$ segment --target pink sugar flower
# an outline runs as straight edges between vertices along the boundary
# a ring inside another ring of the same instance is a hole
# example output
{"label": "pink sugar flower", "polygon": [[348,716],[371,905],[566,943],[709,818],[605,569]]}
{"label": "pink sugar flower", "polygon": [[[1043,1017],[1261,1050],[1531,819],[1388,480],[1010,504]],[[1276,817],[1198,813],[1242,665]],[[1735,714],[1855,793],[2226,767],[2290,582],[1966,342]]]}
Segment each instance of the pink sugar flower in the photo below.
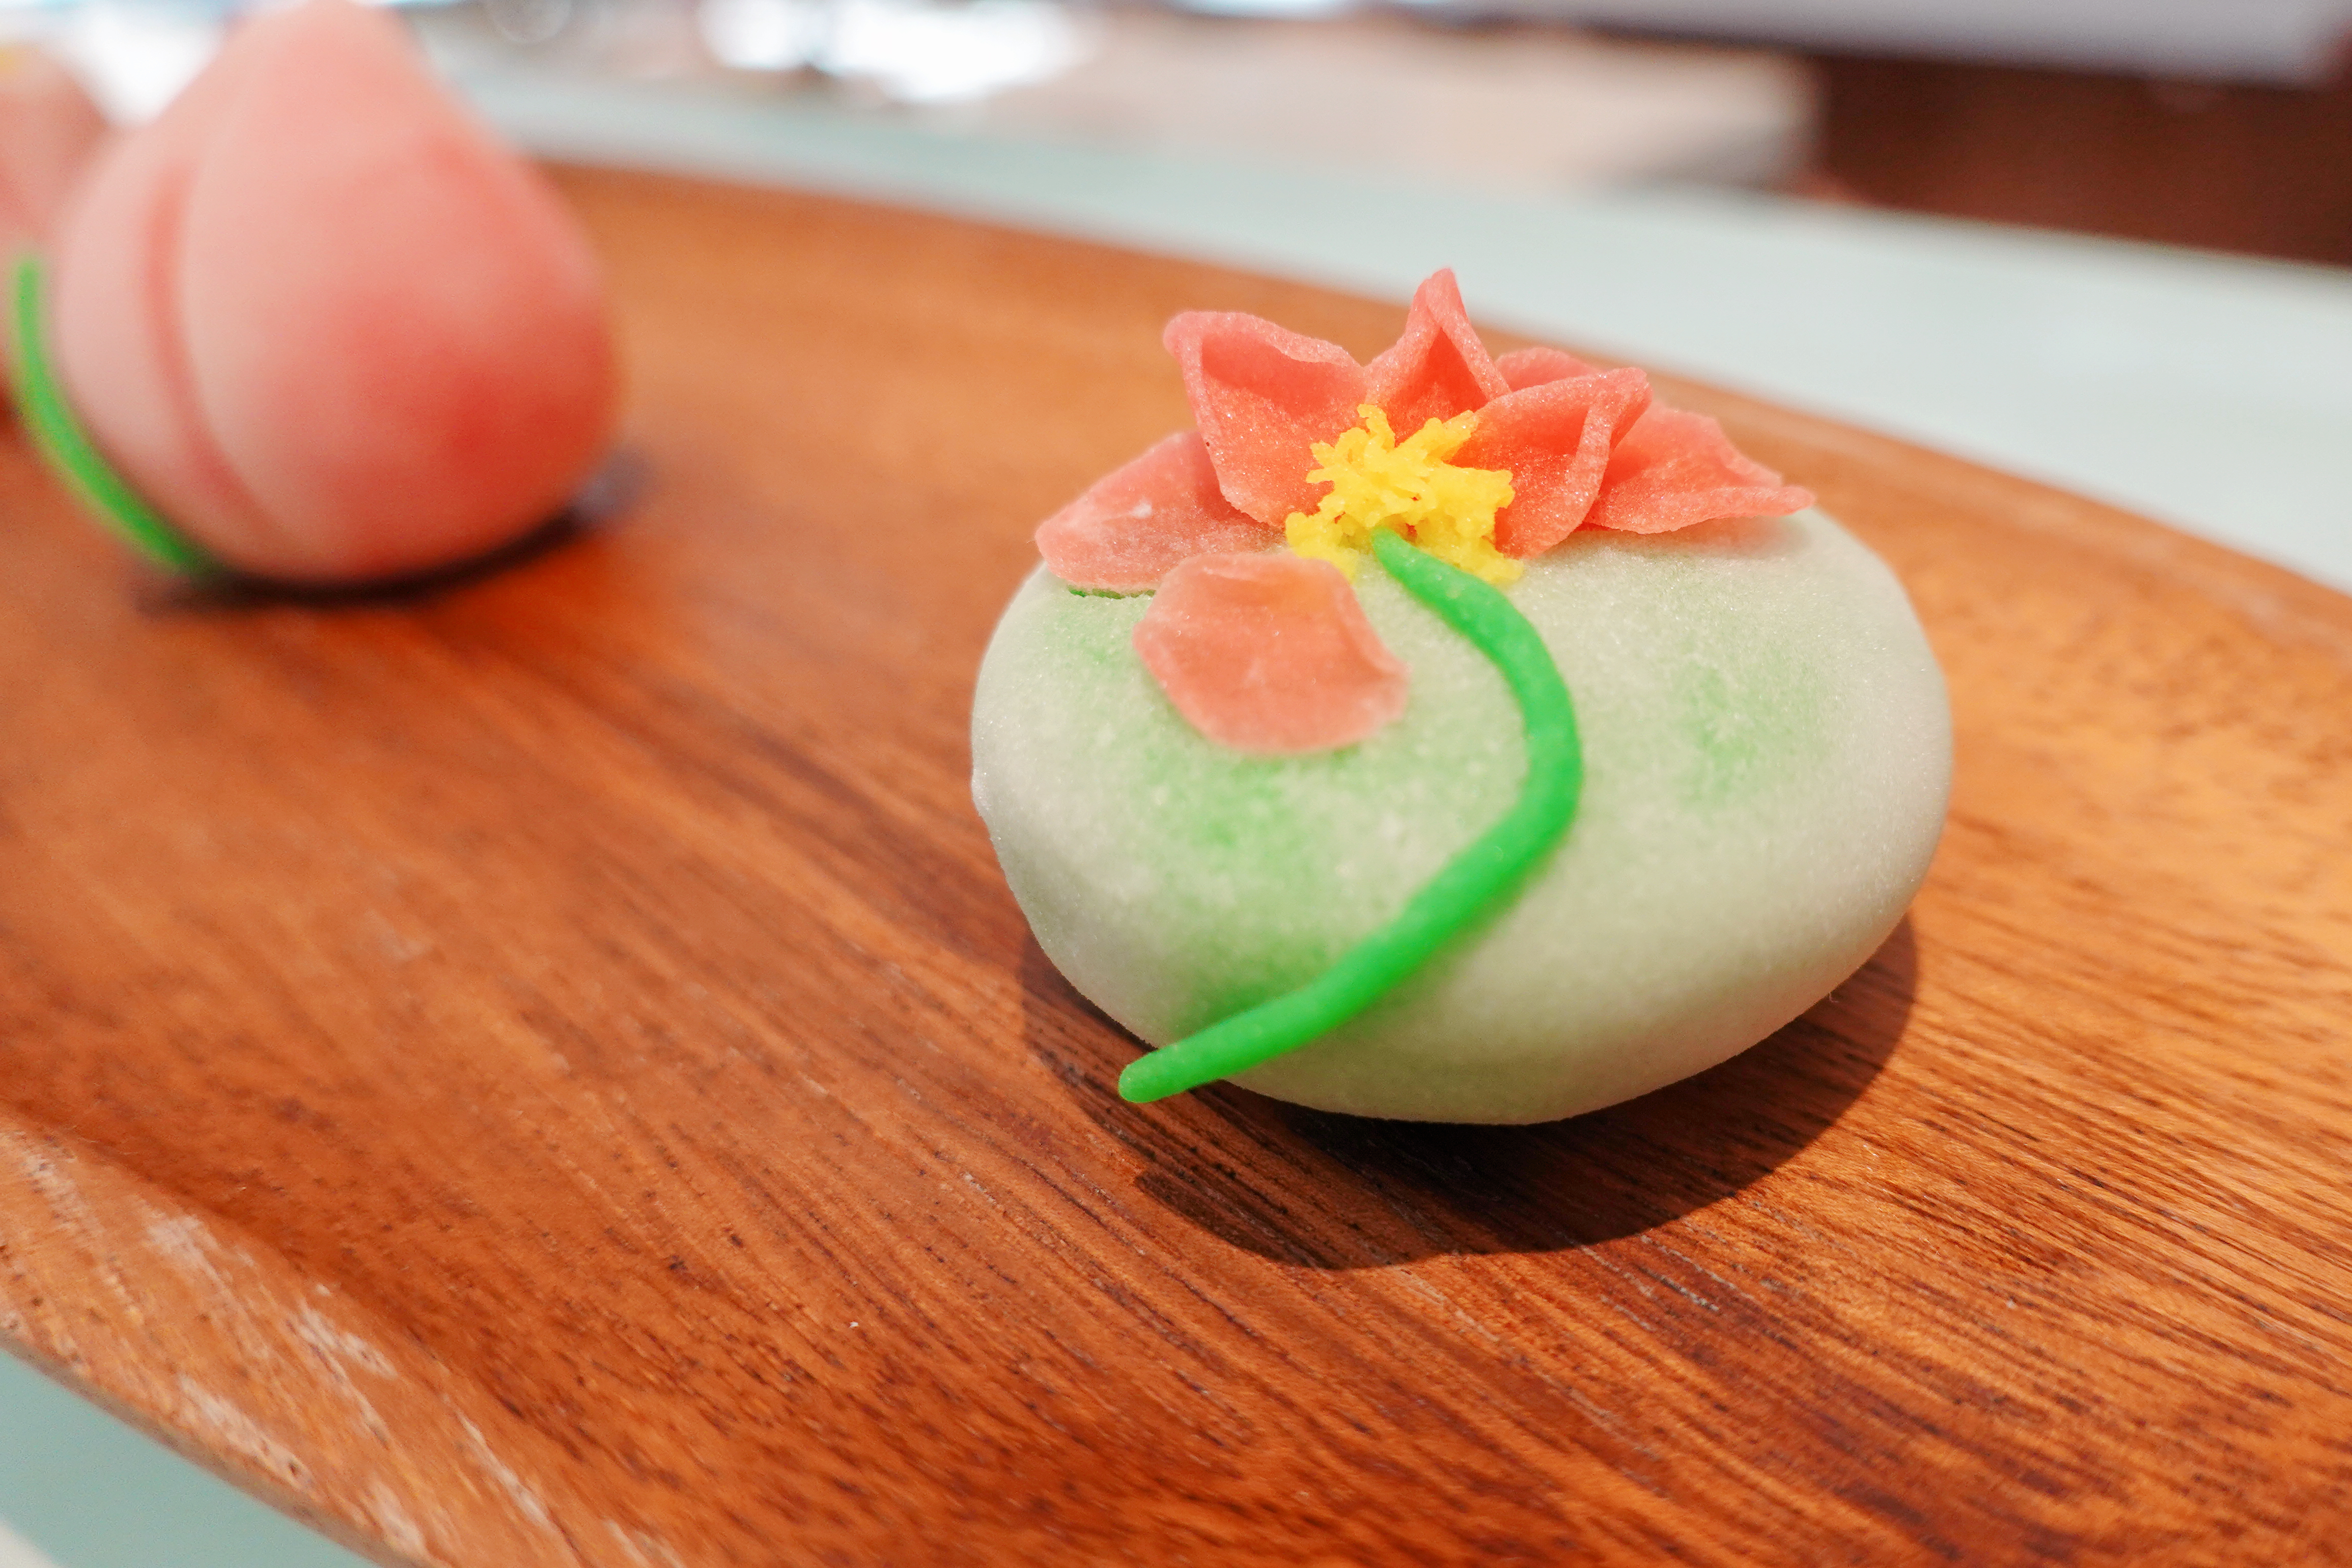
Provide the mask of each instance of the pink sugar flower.
{"label": "pink sugar flower", "polygon": [[1460,468],[1507,471],[1510,500],[1495,513],[1494,548],[1521,561],[1548,552],[1584,524],[1633,532],[1664,532],[1717,518],[1786,514],[1812,505],[1812,495],[1737,452],[1715,420],[1654,405],[1646,375],[1633,368],[1601,372],[1556,349],[1531,348],[1491,358],[1469,322],[1453,273],[1441,269],[1417,289],[1401,338],[1367,365],[1335,345],[1242,312],[1185,312],[1170,322],[1164,341],[1181,367],[1197,429],[1168,437],[1097,483],[1037,531],[1045,565],[1074,588],[1120,593],[1181,586],[1156,602],[1136,632],[1138,652],[1178,709],[1210,739],[1246,751],[1276,754],[1323,750],[1363,740],[1403,711],[1406,670],[1378,641],[1340,571],[1325,561],[1276,552],[1292,514],[1313,512],[1322,500],[1317,448],[1357,426],[1366,406],[1380,409],[1401,439],[1429,422],[1475,414],[1474,429],[1451,460]]}

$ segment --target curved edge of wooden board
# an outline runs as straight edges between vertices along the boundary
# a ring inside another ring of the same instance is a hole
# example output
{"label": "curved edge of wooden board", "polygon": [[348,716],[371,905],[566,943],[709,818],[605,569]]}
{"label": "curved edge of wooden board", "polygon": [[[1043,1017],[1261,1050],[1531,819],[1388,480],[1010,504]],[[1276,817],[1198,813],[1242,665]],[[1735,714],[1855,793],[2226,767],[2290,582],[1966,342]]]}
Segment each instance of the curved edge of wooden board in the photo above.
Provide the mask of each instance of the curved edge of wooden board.
{"label": "curved edge of wooden board", "polygon": [[[557,1456],[521,1456],[493,1448],[482,1424],[499,1428],[494,1402],[371,1321],[370,1315],[228,1222],[177,1201],[68,1135],[31,1130],[2,1112],[0,1117],[0,1347],[163,1445],[352,1551],[394,1568],[437,1563],[533,1564],[578,1562],[544,1490]],[[470,1475],[402,1473],[394,1434],[444,1453],[471,1455]],[[310,1417],[321,1407],[344,1412],[344,1427],[327,1441]],[[239,1383],[200,1382],[186,1367],[237,1368]],[[77,1334],[77,1321],[100,1319],[102,1332]],[[565,1517],[581,1518],[580,1500],[569,1499]]]}

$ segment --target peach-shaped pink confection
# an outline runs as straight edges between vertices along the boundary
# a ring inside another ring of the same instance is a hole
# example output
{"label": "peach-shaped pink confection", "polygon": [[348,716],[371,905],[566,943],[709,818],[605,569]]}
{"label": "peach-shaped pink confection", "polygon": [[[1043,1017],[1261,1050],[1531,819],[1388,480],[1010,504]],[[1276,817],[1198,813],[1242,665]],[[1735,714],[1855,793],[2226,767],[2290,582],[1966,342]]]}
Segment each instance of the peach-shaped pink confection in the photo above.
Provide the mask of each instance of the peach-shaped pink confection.
{"label": "peach-shaped pink confection", "polygon": [[1662,532],[1720,518],[1784,515],[1804,510],[1815,501],[1810,490],[1784,484],[1779,474],[1738,453],[1714,418],[1653,405],[1618,445],[1587,521],[1596,526],[1632,532]]}
{"label": "peach-shaped pink confection", "polygon": [[583,237],[547,184],[437,89],[393,19],[342,0],[314,1],[247,24],[180,101],[102,158],[65,223],[57,257],[55,343],[69,396],[110,458],[174,523],[233,567],[276,577],[325,582],[398,574],[467,559],[511,540],[553,515],[609,440],[616,397],[614,358],[596,265]]}
{"label": "peach-shaped pink confection", "polygon": [[1381,644],[1345,576],[1327,562],[1278,552],[1195,556],[1171,571],[1132,637],[1139,657],[1178,710],[1207,739],[1240,751],[1265,754],[1310,752],[1356,743],[1402,715],[1408,698],[1408,668]]}
{"label": "peach-shaped pink confection", "polygon": [[1174,566],[1195,555],[1265,549],[1281,542],[1282,531],[1241,513],[1226,501],[1199,434],[1189,431],[1169,437],[1100,480],[1038,528],[1035,540],[1048,570],[1073,586],[1123,594],[1150,589]]}
{"label": "peach-shaped pink confection", "polygon": [[1179,363],[1191,405],[1225,497],[1235,508],[1262,522],[1279,527],[1293,511],[1314,511],[1322,488],[1305,478],[1317,465],[1310,448],[1358,423],[1357,407],[1366,401],[1367,372],[1343,349],[1245,313],[1193,311],[1171,319],[1162,341]]}
{"label": "peach-shaped pink confection", "polygon": [[0,263],[46,244],[70,184],[107,133],[105,121],[87,93],[61,66],[37,51],[0,47]]}
{"label": "peach-shaped pink confection", "polygon": [[1530,558],[1557,545],[1585,521],[1595,502],[1617,445],[1649,406],[1652,395],[1646,375],[1635,368],[1548,380],[1506,394],[1478,411],[1475,430],[1451,460],[1463,467],[1508,470],[1515,498],[1496,516],[1496,545],[1514,558]]}

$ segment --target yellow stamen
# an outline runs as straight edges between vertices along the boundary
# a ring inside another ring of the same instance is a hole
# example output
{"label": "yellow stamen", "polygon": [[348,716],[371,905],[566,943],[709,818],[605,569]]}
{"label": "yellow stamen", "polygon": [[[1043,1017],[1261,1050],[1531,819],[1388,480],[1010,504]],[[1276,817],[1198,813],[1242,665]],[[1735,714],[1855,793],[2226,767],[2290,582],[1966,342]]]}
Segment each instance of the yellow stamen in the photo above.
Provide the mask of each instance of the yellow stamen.
{"label": "yellow stamen", "polygon": [[1508,471],[1456,467],[1448,461],[1475,430],[1476,414],[1465,412],[1450,420],[1429,419],[1422,428],[1399,444],[1381,408],[1367,404],[1357,409],[1365,425],[1342,432],[1333,442],[1311,447],[1318,466],[1307,478],[1332,487],[1313,513],[1293,512],[1285,522],[1288,544],[1297,554],[1330,561],[1351,577],[1370,550],[1373,531],[1391,527],[1437,558],[1497,585],[1515,581],[1524,571],[1519,563],[1501,554],[1493,544],[1496,513],[1514,500]]}

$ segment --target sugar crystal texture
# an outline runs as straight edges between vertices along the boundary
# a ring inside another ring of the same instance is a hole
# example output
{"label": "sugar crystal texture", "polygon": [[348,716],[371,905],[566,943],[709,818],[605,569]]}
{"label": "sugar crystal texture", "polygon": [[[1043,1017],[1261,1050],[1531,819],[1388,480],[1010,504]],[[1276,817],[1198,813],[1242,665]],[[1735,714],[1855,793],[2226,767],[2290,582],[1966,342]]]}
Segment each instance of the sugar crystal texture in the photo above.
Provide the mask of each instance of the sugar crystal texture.
{"label": "sugar crystal texture", "polygon": [[[1349,1026],[1243,1076],[1246,1087],[1308,1106],[1380,1117],[1507,1123],[1549,1121],[1622,1100],[1717,1063],[1783,1026],[1860,965],[1891,932],[1924,877],[1944,819],[1950,773],[1950,727],[1942,678],[1900,585],[1876,558],[1818,510],[1648,536],[1586,530],[1536,561],[1507,593],[1544,636],[1577,702],[1588,770],[1582,805],[1563,845],[1507,908]],[[1518,714],[1494,668],[1375,567],[1356,586],[1379,637],[1412,670],[1407,713],[1359,746],[1305,757],[1251,757],[1207,741],[1174,710],[1129,643],[1150,601],[1077,595],[1040,570],[1017,593],[987,651],[973,707],[974,794],[1008,879],[1045,952],[1079,990],[1146,1042],[1160,1046],[1307,981],[1373,930],[1512,804],[1525,768]]]}
{"label": "sugar crystal texture", "polygon": [[1196,432],[1171,435],[1107,476],[1040,526],[1035,537],[1042,554],[1054,573],[1074,586],[1120,593],[1148,590],[1189,558],[1220,552],[1260,550],[1278,541],[1280,532],[1235,510],[1223,496],[1205,447]]}

